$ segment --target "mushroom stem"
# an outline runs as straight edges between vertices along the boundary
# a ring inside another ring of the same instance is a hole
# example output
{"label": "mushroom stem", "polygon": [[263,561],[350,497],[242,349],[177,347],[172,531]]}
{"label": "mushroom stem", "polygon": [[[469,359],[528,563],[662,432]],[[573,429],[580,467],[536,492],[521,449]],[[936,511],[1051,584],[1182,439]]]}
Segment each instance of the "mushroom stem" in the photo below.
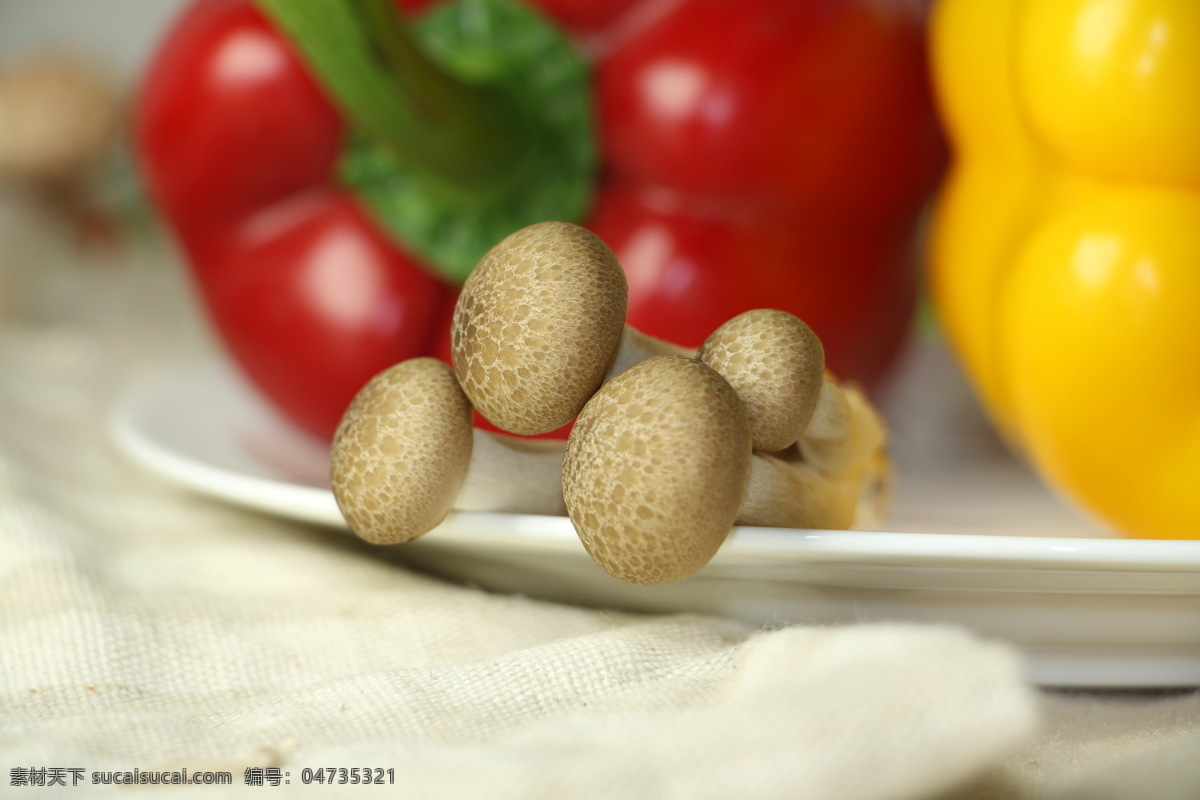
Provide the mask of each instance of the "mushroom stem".
{"label": "mushroom stem", "polygon": [[625,325],[614,357],[605,376],[605,383],[635,365],[652,357],[664,355],[677,355],[692,358],[698,353],[695,349],[685,348],[643,333],[631,326]]}
{"label": "mushroom stem", "polygon": [[884,453],[884,429],[873,409],[857,389],[849,386],[844,394],[840,391],[835,395],[840,416],[826,428],[819,412],[813,419],[819,434],[831,429],[832,439],[804,437],[792,447],[774,454],[754,454],[746,495],[737,521],[743,525],[794,528],[798,527],[844,529],[878,519],[885,507],[889,488],[890,466]]}
{"label": "mushroom stem", "polygon": [[560,514],[565,511],[561,494],[562,444],[551,442],[531,443],[473,429],[472,409],[449,366],[433,358],[417,358],[397,364],[374,377],[355,397],[338,427],[331,450],[331,484],[336,501],[353,533],[373,544],[394,544],[415,539],[437,526],[452,509]]}
{"label": "mushroom stem", "polygon": [[870,457],[871,450],[881,448],[884,444],[881,426],[862,393],[854,387],[843,387],[827,377],[822,383],[816,406],[810,423],[797,437],[796,448],[805,462],[826,473],[841,473],[854,464]]}
{"label": "mushroom stem", "polygon": [[834,479],[799,461],[789,460],[786,456],[755,454],[752,459],[746,492],[737,520],[738,524],[752,526],[794,528],[846,529],[854,525],[857,502],[853,488],[849,483]]}
{"label": "mushroom stem", "polygon": [[555,515],[563,516],[566,512],[561,488],[561,474],[565,443],[559,440],[529,440],[475,429],[472,456],[466,480],[453,506],[455,510]]}

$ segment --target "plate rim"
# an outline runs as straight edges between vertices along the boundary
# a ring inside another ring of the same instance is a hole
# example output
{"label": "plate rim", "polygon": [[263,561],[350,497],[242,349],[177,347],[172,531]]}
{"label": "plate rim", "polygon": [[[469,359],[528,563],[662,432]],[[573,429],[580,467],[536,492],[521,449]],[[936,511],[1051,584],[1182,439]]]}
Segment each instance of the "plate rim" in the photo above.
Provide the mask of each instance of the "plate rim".
{"label": "plate rim", "polygon": [[[1015,536],[990,534],[735,527],[712,561],[719,565],[766,557],[806,561],[844,560],[892,565],[979,566],[995,569],[1063,569],[1113,572],[1200,573],[1200,540]],[[263,475],[248,474],[189,454],[158,437],[146,417],[161,413],[199,384],[239,403],[238,413],[249,418],[269,413],[231,367],[214,358],[171,369],[143,380],[118,399],[109,416],[109,432],[118,449],[129,459],[179,487],[238,506],[302,522],[334,528],[349,534],[330,490]],[[518,514],[454,511],[429,535],[445,541],[477,541],[501,547],[510,539],[513,545],[575,550],[586,557],[568,518]]]}

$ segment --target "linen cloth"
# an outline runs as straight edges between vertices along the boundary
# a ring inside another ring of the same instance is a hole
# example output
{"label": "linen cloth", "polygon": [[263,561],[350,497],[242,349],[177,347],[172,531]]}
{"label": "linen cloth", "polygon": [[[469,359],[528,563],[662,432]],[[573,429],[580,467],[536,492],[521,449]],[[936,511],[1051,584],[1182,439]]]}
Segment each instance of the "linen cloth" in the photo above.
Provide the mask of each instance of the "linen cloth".
{"label": "linen cloth", "polygon": [[[1026,786],[1008,766],[1031,746],[1046,701],[1022,680],[1020,660],[1009,648],[945,626],[888,625],[762,630],[711,617],[638,615],[572,607],[454,585],[382,560],[373,549],[327,531],[236,509],[173,487],[123,461],[105,436],[105,418],[123,388],[149,369],[215,352],[164,250],[155,249],[98,264],[58,266],[35,280],[0,324],[0,783],[12,797],[35,796],[44,789],[13,785],[20,770],[228,770],[235,785],[210,791],[259,797],[297,791],[304,767],[369,767],[395,770],[392,786],[308,786],[314,796],[511,797],[796,797],[837,800],[983,796],[997,786]],[[245,785],[246,769],[270,767],[291,781],[278,787]],[[176,795],[179,787],[142,788],[136,796]]]}

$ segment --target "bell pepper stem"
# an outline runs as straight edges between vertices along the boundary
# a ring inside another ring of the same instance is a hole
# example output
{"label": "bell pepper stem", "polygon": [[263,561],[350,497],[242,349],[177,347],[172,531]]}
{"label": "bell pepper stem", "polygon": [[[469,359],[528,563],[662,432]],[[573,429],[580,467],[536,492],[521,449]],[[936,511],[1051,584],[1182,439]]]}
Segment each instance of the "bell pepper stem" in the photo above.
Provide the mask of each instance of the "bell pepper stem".
{"label": "bell pepper stem", "polygon": [[382,144],[433,188],[461,195],[486,195],[502,190],[518,180],[532,144],[519,113],[496,92],[464,82],[438,66],[423,51],[392,0],[257,0],[259,5],[297,47],[357,130]]}

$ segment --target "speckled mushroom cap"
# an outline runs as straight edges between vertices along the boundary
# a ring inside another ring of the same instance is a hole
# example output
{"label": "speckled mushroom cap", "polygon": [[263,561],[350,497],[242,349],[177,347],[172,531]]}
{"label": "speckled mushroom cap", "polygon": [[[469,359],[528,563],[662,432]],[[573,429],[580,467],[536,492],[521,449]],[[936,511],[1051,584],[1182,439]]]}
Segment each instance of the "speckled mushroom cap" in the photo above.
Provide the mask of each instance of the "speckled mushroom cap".
{"label": "speckled mushroom cap", "polygon": [[588,554],[607,572],[625,581],[643,585],[679,581],[698,571],[712,559],[734,524],[745,492],[750,469],[751,441],[744,405],[728,382],[705,364],[680,356],[659,356],[639,363],[606,384],[584,407],[569,437],[563,471],[563,490],[568,512]]}
{"label": "speckled mushroom cap", "polygon": [[770,452],[779,451],[792,445],[808,425],[816,408],[822,384],[825,364],[823,347],[818,337],[805,322],[788,312],[772,309],[757,309],[740,314],[726,322],[710,335],[698,352],[697,358],[712,367],[732,385],[747,406],[755,451]]}
{"label": "speckled mushroom cap", "polygon": [[351,530],[366,541],[376,544],[394,544],[414,539],[438,525],[453,506],[467,475],[473,447],[472,409],[449,366],[434,358],[419,358],[399,363],[376,376],[358,393],[340,423],[333,442],[331,457],[331,484],[337,503]]}
{"label": "speckled mushroom cap", "polygon": [[452,355],[458,379],[470,400],[487,419],[505,431],[525,435],[549,432],[571,421],[602,383],[623,333],[628,289],[625,276],[614,254],[600,238],[578,225],[547,221],[521,229],[494,246],[471,273],[459,296],[452,327]]}

